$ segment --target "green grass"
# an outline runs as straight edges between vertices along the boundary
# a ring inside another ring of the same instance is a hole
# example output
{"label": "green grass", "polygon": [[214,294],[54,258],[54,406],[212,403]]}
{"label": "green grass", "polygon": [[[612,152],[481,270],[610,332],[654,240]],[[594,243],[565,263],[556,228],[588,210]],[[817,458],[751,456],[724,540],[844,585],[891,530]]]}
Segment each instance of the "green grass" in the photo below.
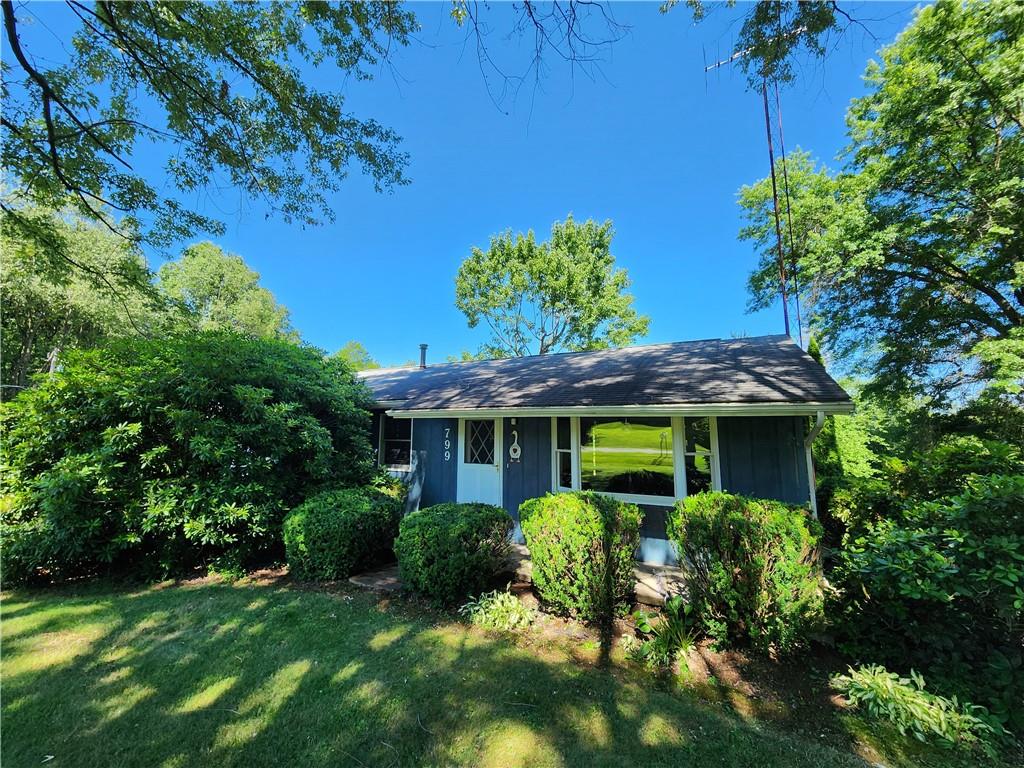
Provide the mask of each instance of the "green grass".
{"label": "green grass", "polygon": [[[574,659],[571,646],[547,640],[491,636],[441,615],[398,601],[388,608],[366,594],[328,594],[271,580],[231,584],[210,580],[140,589],[105,584],[44,592],[8,592],[2,603],[3,738],[0,759],[4,767],[47,766],[304,766],[688,766],[863,766],[848,743],[820,742],[816,732],[796,733],[760,721],[724,703],[710,704],[685,691],[664,690],[647,674],[615,666],[606,670]],[[912,752],[899,764],[919,764],[917,752]]]}

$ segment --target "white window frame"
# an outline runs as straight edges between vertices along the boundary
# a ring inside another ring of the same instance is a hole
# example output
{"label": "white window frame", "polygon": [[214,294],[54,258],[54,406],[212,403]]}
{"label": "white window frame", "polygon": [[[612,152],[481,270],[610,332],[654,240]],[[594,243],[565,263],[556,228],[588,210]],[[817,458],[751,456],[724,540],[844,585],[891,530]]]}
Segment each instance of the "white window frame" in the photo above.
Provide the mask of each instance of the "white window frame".
{"label": "white window frame", "polygon": [[401,472],[408,472],[412,471],[413,442],[415,423],[415,418],[408,418],[410,426],[409,447],[410,464],[399,464],[393,465],[383,463],[385,455],[384,447],[385,443],[384,433],[385,419],[390,418],[397,418],[388,416],[385,412],[382,416],[379,422],[378,439],[378,466],[390,471]]}
{"label": "white window frame", "polygon": [[[673,438],[673,461],[674,497],[663,496],[601,492],[609,497],[637,504],[668,507],[686,496],[686,449],[685,422],[683,416],[670,416],[670,422]],[[554,492],[581,491],[581,465],[580,416],[570,416],[571,434],[572,489],[558,485],[558,467],[557,416],[552,416],[551,421],[552,447],[552,478],[551,487]],[[709,455],[712,472],[712,490],[721,490],[721,480],[717,422],[717,417],[712,415],[686,414],[691,418],[708,418],[711,447]]]}
{"label": "white window frame", "polygon": [[[576,447],[579,441],[579,417],[551,417],[552,461],[552,474],[551,487],[554,492],[565,492],[580,489],[580,480],[579,453]],[[572,487],[563,486],[559,484],[560,475],[559,470],[559,454],[568,452],[570,457]],[[570,448],[561,450],[558,445],[558,437],[557,424],[559,418],[568,418],[570,423]]]}

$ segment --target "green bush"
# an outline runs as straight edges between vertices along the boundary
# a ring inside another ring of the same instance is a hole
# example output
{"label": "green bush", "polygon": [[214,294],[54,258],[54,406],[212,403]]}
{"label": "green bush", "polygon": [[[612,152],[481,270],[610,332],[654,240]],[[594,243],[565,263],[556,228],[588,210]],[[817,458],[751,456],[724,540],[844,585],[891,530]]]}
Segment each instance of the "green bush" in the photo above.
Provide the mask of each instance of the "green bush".
{"label": "green bush", "polygon": [[521,525],[533,566],[533,581],[542,599],[554,609],[585,621],[607,621],[627,608],[635,587],[634,572],[635,552],[639,544],[640,511],[638,507],[594,492],[548,494],[525,502],[519,508]]}
{"label": "green bush", "polygon": [[761,650],[787,653],[800,646],[823,619],[823,599],[816,553],[821,528],[805,511],[776,501],[751,499],[720,492],[694,494],[677,503],[668,521],[668,533],[685,561],[689,596],[705,631],[721,646],[746,642]]}
{"label": "green bush", "polygon": [[415,591],[441,604],[453,604],[480,590],[508,558],[513,520],[502,508],[484,504],[444,503],[414,512],[402,519],[395,549],[403,582]]}
{"label": "green bush", "polygon": [[912,671],[909,678],[903,678],[877,665],[849,668],[849,674],[832,677],[831,684],[834,689],[844,694],[849,704],[862,709],[869,717],[890,721],[904,737],[908,734],[921,741],[936,740],[945,745],[968,748],[979,747],[991,755],[995,753],[995,741],[1003,735],[1003,729],[992,722],[983,708],[933,694],[925,690],[925,682],[922,676]]}
{"label": "green bush", "polygon": [[377,563],[391,553],[398,532],[404,501],[400,495],[386,493],[374,487],[329,490],[310,498],[287,515],[282,529],[287,560],[292,573],[304,580],[333,580],[347,577],[358,570]]}
{"label": "green bush", "polygon": [[1024,730],[1024,671],[1021,664],[1020,636],[1024,630],[1024,475],[970,475],[961,494],[943,498],[904,503],[896,516],[867,523],[862,534],[847,542],[832,577],[838,587],[836,632],[847,651],[895,664],[926,666],[942,677],[959,678],[973,699],[984,703],[1015,731]]}
{"label": "green bush", "polygon": [[156,574],[210,563],[228,567],[256,556],[280,553],[283,515],[318,487],[363,484],[370,476],[368,393],[341,362],[325,360],[320,352],[280,340],[257,339],[227,332],[206,332],[158,339],[125,339],[95,350],[67,353],[60,369],[0,407],[0,429],[6,459],[0,482],[4,580],[11,583],[35,577],[54,579],[77,577],[115,568]]}
{"label": "green bush", "polygon": [[522,603],[517,596],[507,591],[493,590],[469,601],[460,608],[459,613],[468,618],[473,625],[488,629],[506,632],[529,626],[534,618],[534,611]]}

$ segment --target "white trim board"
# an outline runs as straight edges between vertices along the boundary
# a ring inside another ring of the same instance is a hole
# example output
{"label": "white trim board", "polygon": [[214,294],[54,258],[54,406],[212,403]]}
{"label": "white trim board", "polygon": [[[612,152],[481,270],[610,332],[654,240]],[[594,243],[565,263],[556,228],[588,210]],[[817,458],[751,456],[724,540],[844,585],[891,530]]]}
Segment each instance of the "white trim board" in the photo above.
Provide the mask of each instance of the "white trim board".
{"label": "white trim board", "polygon": [[389,416],[401,418],[478,418],[580,416],[612,417],[617,416],[778,416],[791,415],[814,416],[820,411],[827,415],[854,413],[854,404],[850,402],[809,402],[805,403],[716,403],[661,405],[522,407],[439,409],[405,409],[398,407],[385,411]]}

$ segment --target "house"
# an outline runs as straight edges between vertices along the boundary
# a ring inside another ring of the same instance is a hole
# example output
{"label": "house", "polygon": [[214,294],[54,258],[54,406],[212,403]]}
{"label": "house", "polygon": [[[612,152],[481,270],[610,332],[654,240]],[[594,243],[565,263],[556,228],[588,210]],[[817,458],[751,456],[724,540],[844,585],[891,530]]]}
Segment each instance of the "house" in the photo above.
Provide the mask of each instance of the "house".
{"label": "house", "polygon": [[553,491],[591,489],[639,504],[644,511],[639,560],[655,564],[673,564],[676,555],[666,536],[667,511],[676,500],[702,490],[717,489],[815,507],[811,445],[827,415],[853,412],[851,398],[821,366],[786,335],[717,339],[486,361],[426,365],[426,345],[421,345],[421,366],[361,372],[375,399],[374,426],[380,464],[410,480],[410,504],[414,507],[449,501],[478,501],[502,506],[516,519],[522,501]]}

